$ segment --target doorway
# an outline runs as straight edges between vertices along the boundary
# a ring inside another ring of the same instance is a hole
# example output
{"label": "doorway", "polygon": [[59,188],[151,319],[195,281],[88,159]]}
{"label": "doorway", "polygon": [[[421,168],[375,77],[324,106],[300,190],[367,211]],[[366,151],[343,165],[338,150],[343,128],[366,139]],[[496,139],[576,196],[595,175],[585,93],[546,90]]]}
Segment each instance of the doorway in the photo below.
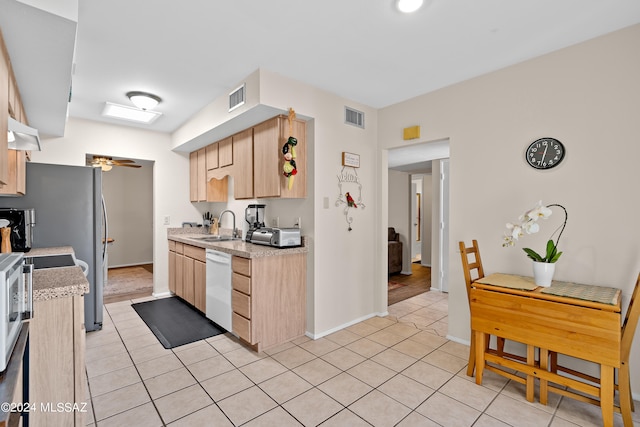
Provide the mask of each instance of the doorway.
{"label": "doorway", "polygon": [[[153,172],[154,162],[138,159],[125,159],[91,154],[87,156],[87,163],[102,168],[103,196],[106,202],[108,239],[105,270],[104,303],[108,303],[153,295]],[[106,168],[94,162],[95,156],[110,159]]]}
{"label": "doorway", "polygon": [[[420,263],[431,267],[430,276],[431,288],[447,292],[448,278],[448,175],[449,141],[445,140],[416,144],[388,150],[388,184],[393,180],[397,172],[403,172],[412,178],[407,178],[406,223],[397,227],[405,232],[405,244],[412,245],[411,238],[415,222],[412,206],[414,197],[417,203],[417,184],[414,189],[414,178],[420,175],[429,177],[428,184],[424,179],[421,193],[422,209],[421,214],[422,220],[420,229],[421,235]],[[404,272],[410,273],[412,248],[408,246],[404,256],[403,267]],[[397,220],[397,214],[392,212],[396,210],[397,204],[393,209],[389,209],[388,226],[395,226],[390,223]],[[390,207],[395,203],[393,194],[388,192],[387,197]],[[430,207],[424,206],[428,190],[431,201]],[[425,233],[430,233],[430,240],[426,242]],[[447,178],[442,184],[443,176]],[[444,209],[442,202],[446,202]]]}

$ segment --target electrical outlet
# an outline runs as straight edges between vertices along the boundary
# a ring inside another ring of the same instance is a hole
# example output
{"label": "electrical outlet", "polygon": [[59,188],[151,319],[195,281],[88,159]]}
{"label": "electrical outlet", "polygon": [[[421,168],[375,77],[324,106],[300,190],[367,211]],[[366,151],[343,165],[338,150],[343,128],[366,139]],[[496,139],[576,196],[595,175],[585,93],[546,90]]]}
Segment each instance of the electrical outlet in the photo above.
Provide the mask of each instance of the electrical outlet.
{"label": "electrical outlet", "polygon": [[301,217],[297,217],[295,220],[294,225],[294,227],[299,228],[301,228]]}
{"label": "electrical outlet", "polygon": [[171,224],[171,220],[169,215],[165,215],[167,216],[164,216],[164,225],[169,225]]}

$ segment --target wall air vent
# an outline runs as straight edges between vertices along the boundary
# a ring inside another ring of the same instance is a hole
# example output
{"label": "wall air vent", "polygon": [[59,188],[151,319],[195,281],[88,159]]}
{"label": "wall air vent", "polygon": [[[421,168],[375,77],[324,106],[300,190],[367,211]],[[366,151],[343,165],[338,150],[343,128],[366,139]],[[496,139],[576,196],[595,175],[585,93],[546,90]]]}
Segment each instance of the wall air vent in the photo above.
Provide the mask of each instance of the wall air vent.
{"label": "wall air vent", "polygon": [[229,113],[235,109],[245,103],[246,93],[246,82],[229,94]]}
{"label": "wall air vent", "polygon": [[345,107],[345,123],[364,129],[365,128],[364,123],[364,113],[349,107]]}

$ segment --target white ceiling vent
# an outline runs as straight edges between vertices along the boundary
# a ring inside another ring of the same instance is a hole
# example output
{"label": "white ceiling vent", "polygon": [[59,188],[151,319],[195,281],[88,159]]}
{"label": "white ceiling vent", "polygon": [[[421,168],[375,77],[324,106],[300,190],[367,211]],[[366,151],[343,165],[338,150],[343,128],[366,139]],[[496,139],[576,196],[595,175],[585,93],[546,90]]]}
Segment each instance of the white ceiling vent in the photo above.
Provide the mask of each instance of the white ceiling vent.
{"label": "white ceiling vent", "polygon": [[345,123],[364,129],[364,113],[349,107],[345,106]]}
{"label": "white ceiling vent", "polygon": [[245,103],[246,93],[246,82],[229,94],[229,113],[235,109]]}

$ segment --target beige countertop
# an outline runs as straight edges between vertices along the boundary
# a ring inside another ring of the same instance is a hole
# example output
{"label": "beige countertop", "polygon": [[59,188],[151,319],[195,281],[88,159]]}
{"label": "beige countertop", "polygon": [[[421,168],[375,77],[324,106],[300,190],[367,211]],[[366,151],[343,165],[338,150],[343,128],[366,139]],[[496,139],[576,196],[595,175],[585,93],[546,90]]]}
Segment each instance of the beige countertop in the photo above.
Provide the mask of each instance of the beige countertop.
{"label": "beige countertop", "polygon": [[[89,283],[83,273],[81,267],[76,266],[72,267],[66,267],[50,268],[34,270],[33,275],[33,297],[34,301],[41,301],[78,295],[88,294],[90,289]],[[69,246],[62,247],[40,248],[34,248],[24,255],[28,257],[68,254],[74,254],[73,248]]]}
{"label": "beige countertop", "polygon": [[[297,253],[308,253],[306,238],[302,236],[302,246],[289,248],[279,248],[249,243],[241,240],[235,240],[215,242],[205,242],[197,238],[202,237],[209,236],[209,234],[205,234],[201,228],[169,228],[167,231],[167,239],[183,243],[202,248],[215,250],[244,258],[255,258],[273,256],[278,256]],[[221,235],[225,235],[223,229]]]}

